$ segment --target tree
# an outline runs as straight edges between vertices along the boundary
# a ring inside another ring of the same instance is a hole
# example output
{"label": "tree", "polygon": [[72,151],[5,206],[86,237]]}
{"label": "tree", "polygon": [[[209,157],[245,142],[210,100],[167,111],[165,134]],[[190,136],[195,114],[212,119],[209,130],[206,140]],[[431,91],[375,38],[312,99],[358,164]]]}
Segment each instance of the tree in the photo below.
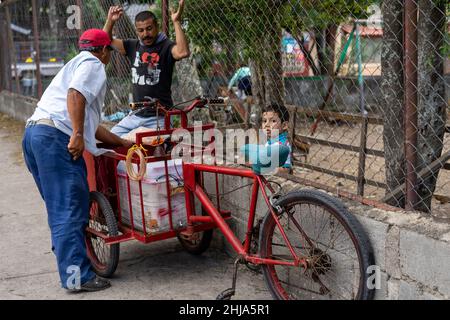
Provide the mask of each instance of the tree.
{"label": "tree", "polygon": [[[195,67],[195,62],[192,56],[176,63],[175,68],[175,74],[174,83],[177,89],[172,94],[174,101],[179,102],[190,100],[194,97],[202,94],[202,89],[199,78],[198,71]],[[155,0],[152,6],[151,11],[156,15],[159,22],[159,26],[162,33],[162,0]],[[171,23],[169,23],[168,35],[171,39],[175,39],[175,35]],[[140,3],[146,3],[146,0],[141,0]],[[192,52],[192,41],[190,45]],[[174,1],[171,3],[174,8]]]}
{"label": "tree", "polygon": [[[418,41],[418,130],[418,155],[416,172],[422,170],[441,156],[443,148],[443,142],[445,131],[446,118],[447,114],[445,96],[444,63],[445,56],[442,53],[441,49],[444,45],[444,40],[447,33],[446,10],[446,1],[419,0]],[[431,200],[436,187],[437,178],[437,174],[433,174],[424,181],[419,180],[419,185],[417,191],[421,200],[417,207],[418,210],[427,211],[431,210]]]}
{"label": "tree", "polygon": [[307,58],[313,70],[315,75],[333,75],[334,71],[335,44],[337,29],[342,22],[348,21],[352,18],[362,19],[367,17],[370,13],[366,9],[372,4],[378,4],[380,0],[343,1],[327,0],[305,0],[301,1],[288,1],[284,7],[284,11],[282,21],[282,27],[290,33],[297,41],[301,45],[303,41],[302,32],[307,31],[314,37],[317,48],[318,56],[318,66],[316,66],[309,52],[303,51]]}
{"label": "tree", "polygon": [[[442,155],[446,118],[445,86],[443,74],[443,63],[444,57],[441,51],[446,34],[446,2],[439,0],[419,0],[418,35],[418,130],[417,159],[416,173],[425,168]],[[403,5],[401,1],[384,1],[382,8],[384,19],[384,37],[382,53],[382,90],[384,98],[384,142],[386,169],[387,194],[405,183],[404,114],[403,48],[402,25]],[[416,209],[427,212],[431,210],[431,199],[436,186],[437,173],[424,180],[419,178],[416,190],[420,200]],[[406,204],[403,194],[395,199],[391,199],[390,204],[402,207]]]}
{"label": "tree", "polygon": [[[215,47],[226,51],[226,60],[230,66],[236,61],[249,61],[252,71],[253,94],[257,105],[261,107],[270,103],[281,103],[284,99],[284,90],[282,74],[281,46],[282,30],[289,30],[298,40],[302,31],[315,30],[329,30],[328,41],[328,47],[334,48],[334,41],[336,26],[351,16],[361,16],[365,14],[365,7],[375,1],[330,1],[308,0],[299,1],[279,0],[200,0],[188,4],[187,10],[188,30],[189,37],[197,49],[207,61],[213,60]],[[334,59],[334,50],[328,50],[323,60],[327,62],[322,69],[329,73],[333,73]]]}
{"label": "tree", "polygon": [[[384,28],[383,29],[383,40],[381,56],[381,65],[382,73],[381,88],[383,95],[383,107],[379,109],[383,112],[383,133],[386,183],[388,187],[386,192],[388,193],[405,182],[405,173],[404,128],[404,102],[403,95],[404,91],[403,70],[403,5],[402,1],[383,1],[382,8]],[[396,206],[405,207],[404,196],[388,201],[389,204]]]}

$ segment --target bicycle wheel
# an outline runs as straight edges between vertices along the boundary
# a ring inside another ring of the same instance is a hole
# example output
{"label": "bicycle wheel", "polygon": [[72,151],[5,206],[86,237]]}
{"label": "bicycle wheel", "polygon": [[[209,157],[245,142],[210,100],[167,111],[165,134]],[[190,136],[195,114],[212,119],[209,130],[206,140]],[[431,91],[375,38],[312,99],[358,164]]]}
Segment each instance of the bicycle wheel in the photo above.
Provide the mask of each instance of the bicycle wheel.
{"label": "bicycle wheel", "polygon": [[[373,251],[366,235],[358,221],[348,212],[340,201],[321,192],[310,190],[303,190],[285,195],[275,203],[283,209],[278,217],[280,223],[296,254],[301,258],[305,258],[307,267],[300,266],[262,265],[263,273],[270,292],[275,299],[299,299],[303,300],[344,299],[373,299],[374,289],[369,289],[367,285],[367,268],[374,264]],[[294,261],[293,257],[270,211],[265,217],[260,235],[260,253],[262,258],[267,258],[288,261]]]}
{"label": "bicycle wheel", "polygon": [[206,251],[209,247],[213,236],[213,229],[209,230],[203,231],[197,233],[198,238],[197,239],[189,240],[183,238],[179,235],[177,235],[177,237],[183,248],[189,253],[195,255],[199,255]]}
{"label": "bicycle wheel", "polygon": [[[184,250],[193,255],[200,255],[208,249],[211,243],[213,237],[213,233],[214,229],[202,231],[195,234],[196,238],[189,240],[184,238],[177,233],[177,237]],[[203,207],[201,208],[202,216],[207,216],[207,214]]]}
{"label": "bicycle wheel", "polygon": [[[115,271],[118,265],[120,249],[118,244],[106,245],[103,239],[87,231],[86,236],[87,252],[92,264],[95,273],[102,277],[111,277]],[[98,192],[90,192],[90,208],[89,227],[95,230],[103,233],[109,236],[114,236],[118,235],[118,229],[116,220],[112,209],[108,201],[102,193]]]}

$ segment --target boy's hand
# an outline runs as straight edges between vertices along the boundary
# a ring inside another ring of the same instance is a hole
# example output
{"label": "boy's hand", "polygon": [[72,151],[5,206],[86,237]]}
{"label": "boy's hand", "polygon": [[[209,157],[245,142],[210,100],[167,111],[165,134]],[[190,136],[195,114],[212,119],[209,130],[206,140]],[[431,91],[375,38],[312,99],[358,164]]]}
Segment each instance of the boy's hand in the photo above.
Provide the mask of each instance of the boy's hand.
{"label": "boy's hand", "polygon": [[108,13],[108,20],[115,23],[116,22],[122,17],[123,13],[123,8],[119,6],[111,6]]}

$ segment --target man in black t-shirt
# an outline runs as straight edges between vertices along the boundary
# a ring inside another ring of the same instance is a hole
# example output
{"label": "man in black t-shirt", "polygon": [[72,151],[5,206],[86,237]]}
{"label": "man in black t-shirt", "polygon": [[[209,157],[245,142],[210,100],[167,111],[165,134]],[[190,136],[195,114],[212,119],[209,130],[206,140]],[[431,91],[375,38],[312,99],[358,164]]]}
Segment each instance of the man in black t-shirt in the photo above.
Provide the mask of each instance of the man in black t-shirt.
{"label": "man in black t-shirt", "polygon": [[[135,24],[138,39],[130,39],[126,40],[112,39],[112,45],[121,54],[127,57],[131,64],[131,72],[133,88],[133,101],[138,102],[145,101],[149,97],[158,99],[169,110],[173,105],[171,94],[172,75],[175,62],[190,56],[188,42],[181,26],[181,17],[184,6],[184,0],[180,0],[178,10],[170,13],[176,36],[176,42],[171,41],[165,34],[159,32],[157,17],[150,11],[143,11],[136,15]],[[157,125],[156,111],[149,109],[145,109],[133,115],[129,115],[112,128],[111,132],[121,136],[138,127],[142,126],[154,129]],[[114,6],[109,9],[108,16],[104,29],[112,38],[112,31],[115,24],[123,14],[123,9],[119,6]],[[159,117],[160,125],[163,125],[163,118]]]}

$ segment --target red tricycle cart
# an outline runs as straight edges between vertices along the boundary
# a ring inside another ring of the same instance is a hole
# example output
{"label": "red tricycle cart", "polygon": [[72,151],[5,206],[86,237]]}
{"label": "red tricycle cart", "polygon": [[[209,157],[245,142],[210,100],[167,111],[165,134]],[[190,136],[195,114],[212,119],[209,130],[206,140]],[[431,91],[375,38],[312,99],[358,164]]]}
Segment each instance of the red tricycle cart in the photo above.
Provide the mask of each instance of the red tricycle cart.
{"label": "red tricycle cart", "polygon": [[[209,156],[214,154],[209,148],[214,145],[214,124],[208,124],[195,127],[188,124],[187,113],[195,108],[204,108],[218,100],[198,98],[183,110],[166,110],[157,102],[137,104],[139,107],[155,107],[158,114],[164,115],[164,128],[135,134],[138,149],[115,148],[115,153],[108,153],[95,158],[85,152],[91,196],[90,218],[86,233],[87,250],[95,271],[99,276],[110,277],[115,272],[119,259],[119,246],[122,241],[136,240],[145,243],[176,237],[187,251],[193,254],[200,254],[208,248],[212,238],[214,229],[218,228],[237,254],[233,276],[232,287],[219,294],[218,299],[229,299],[234,295],[238,266],[241,262],[254,270],[261,270],[270,291],[274,299],[371,299],[375,289],[368,284],[368,268],[374,264],[373,251],[363,228],[338,199],[316,190],[303,190],[282,194],[280,185],[247,168],[220,166],[202,163],[203,155],[207,149]],[[239,239],[226,222],[233,216],[223,205],[218,181],[220,174],[248,178],[251,194],[245,239]],[[197,160],[188,162],[172,158],[174,148],[189,144],[174,135],[181,128],[184,132],[209,131],[209,146],[188,146],[191,154]],[[268,208],[267,214],[261,219],[256,218],[256,207],[260,196]],[[181,124],[177,129],[170,127],[176,116]],[[147,171],[136,176],[137,169]]]}

